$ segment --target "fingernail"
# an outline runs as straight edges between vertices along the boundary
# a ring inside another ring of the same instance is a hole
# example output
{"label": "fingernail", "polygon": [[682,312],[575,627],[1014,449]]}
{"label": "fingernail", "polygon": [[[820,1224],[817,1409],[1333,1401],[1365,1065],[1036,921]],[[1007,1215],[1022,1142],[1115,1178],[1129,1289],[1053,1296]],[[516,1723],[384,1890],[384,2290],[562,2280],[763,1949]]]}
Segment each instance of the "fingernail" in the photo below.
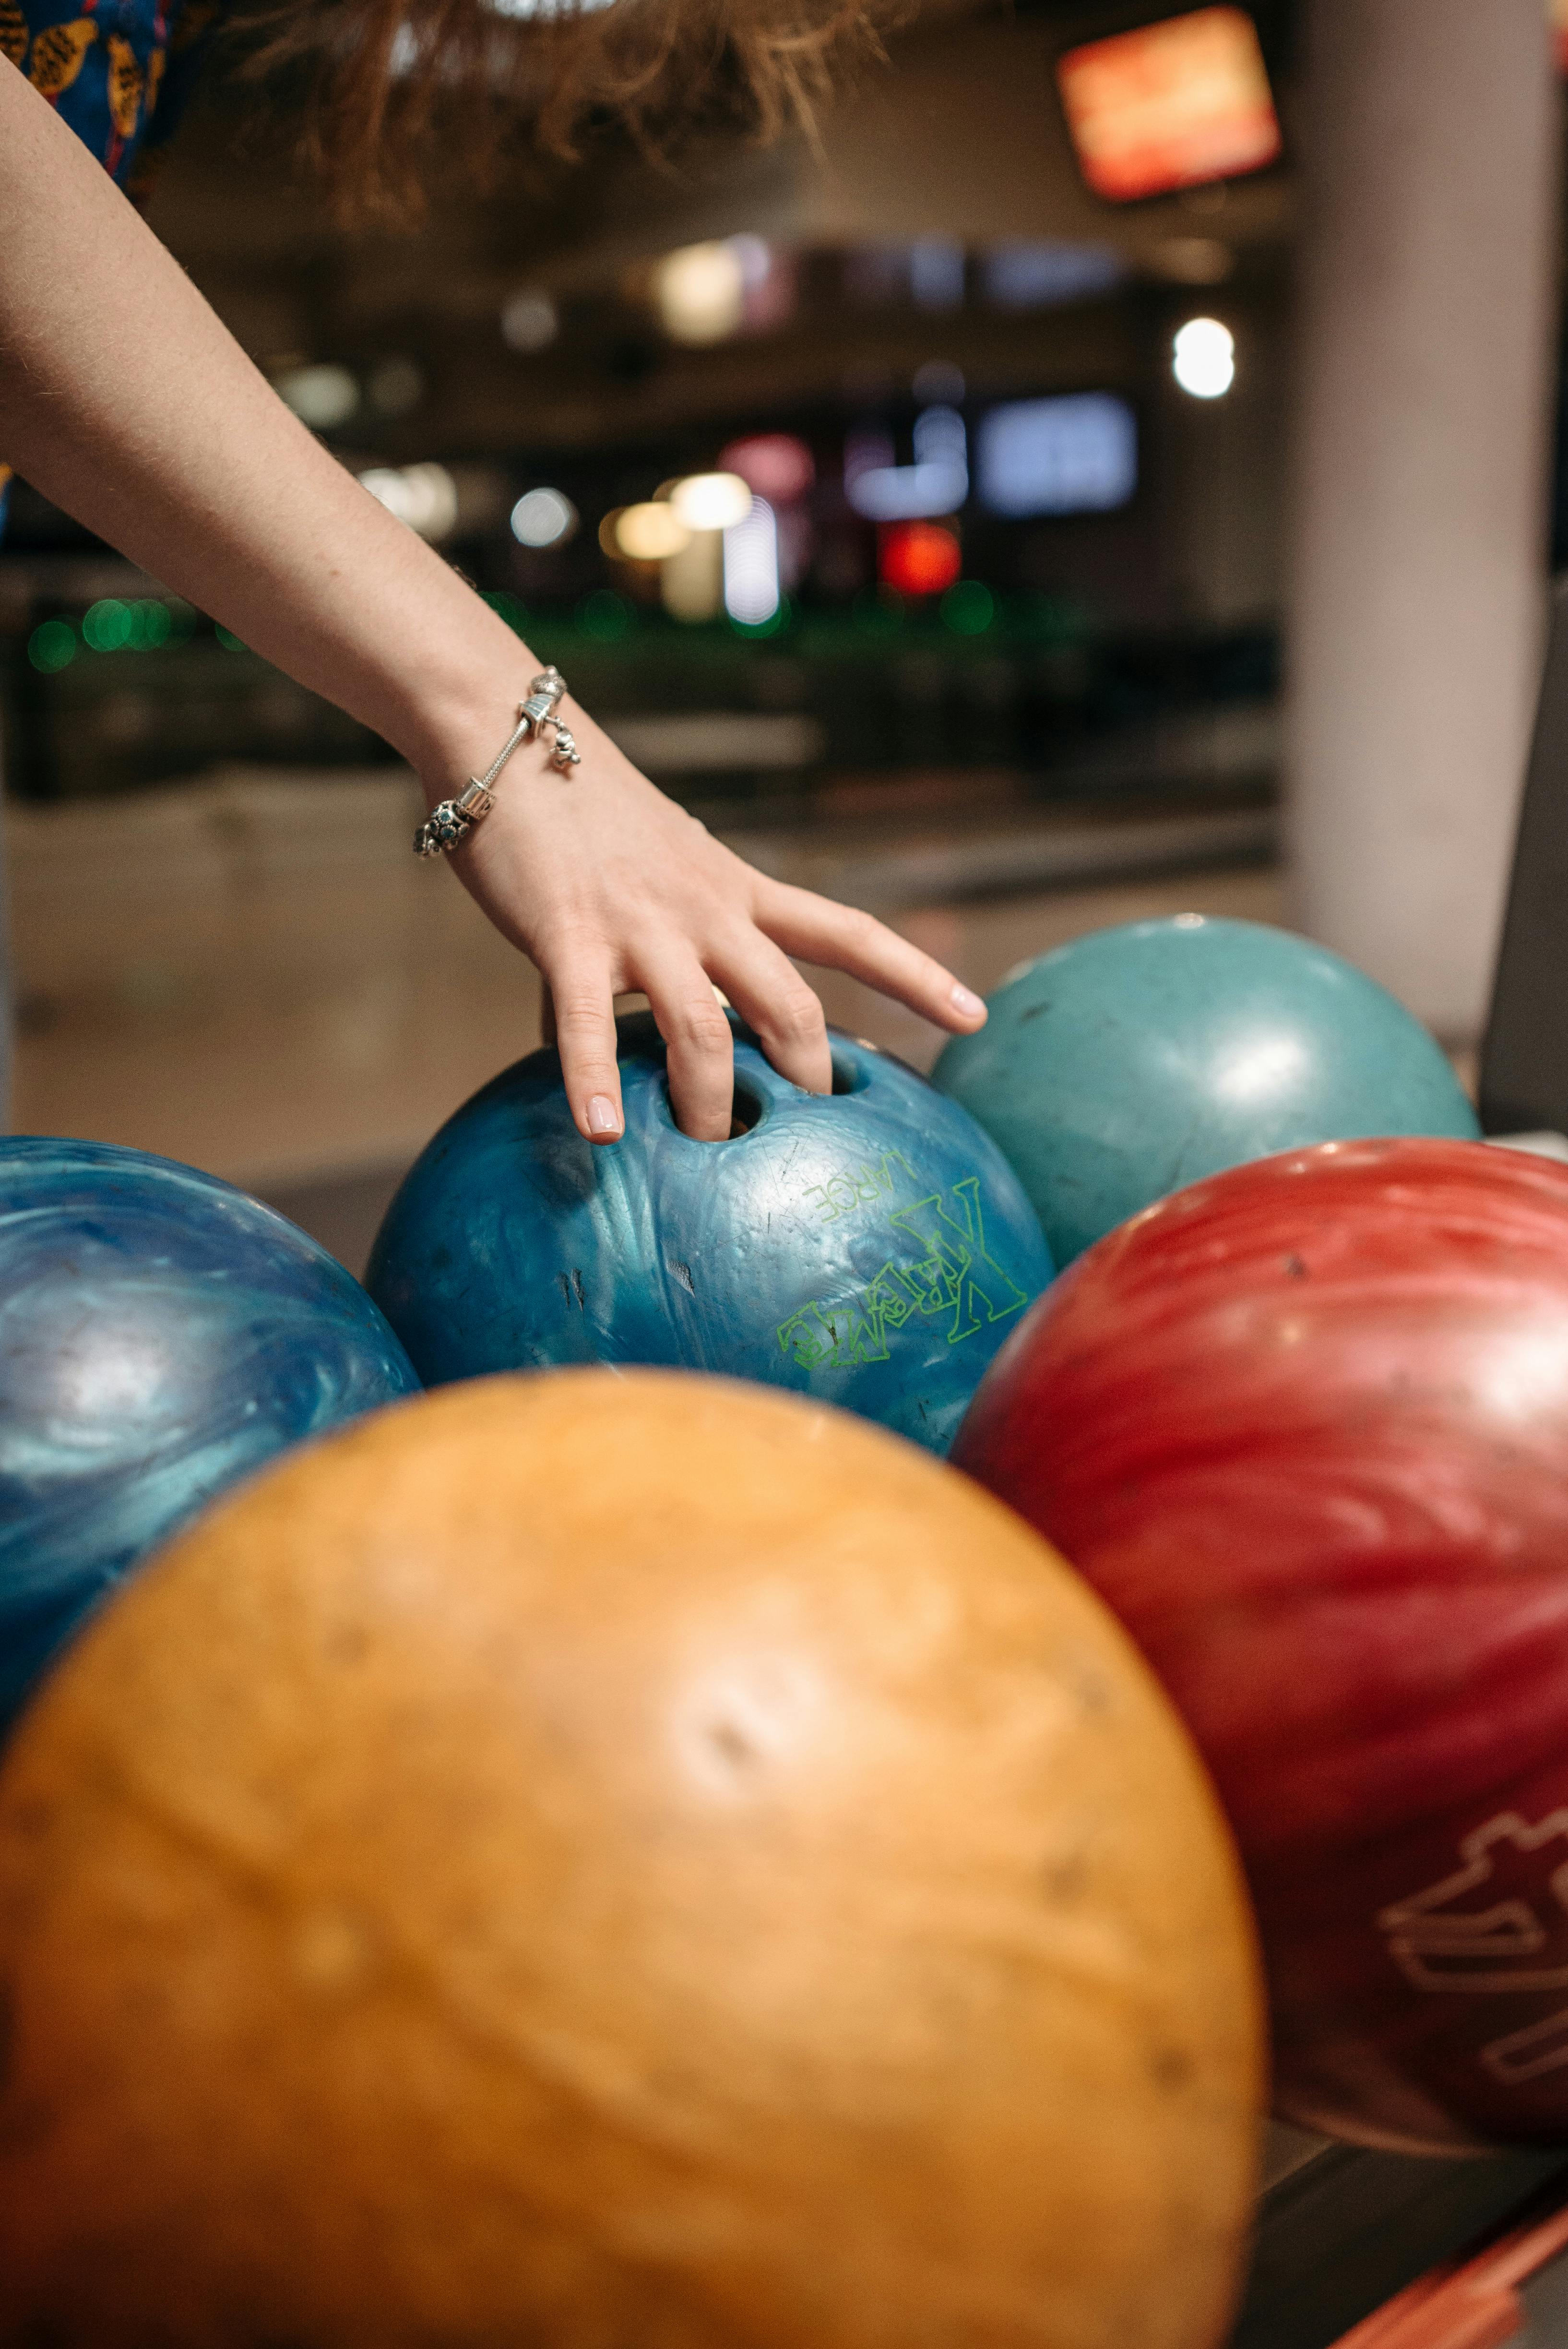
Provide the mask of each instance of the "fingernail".
{"label": "fingernail", "polygon": [[965,1017],[972,1018],[985,1011],[985,1005],[980,996],[960,982],[955,982],[951,988],[950,1001],[954,1009]]}
{"label": "fingernail", "polygon": [[614,1101],[608,1096],[599,1094],[592,1097],[587,1104],[587,1120],[590,1134],[614,1136],[620,1134],[622,1123],[620,1113]]}

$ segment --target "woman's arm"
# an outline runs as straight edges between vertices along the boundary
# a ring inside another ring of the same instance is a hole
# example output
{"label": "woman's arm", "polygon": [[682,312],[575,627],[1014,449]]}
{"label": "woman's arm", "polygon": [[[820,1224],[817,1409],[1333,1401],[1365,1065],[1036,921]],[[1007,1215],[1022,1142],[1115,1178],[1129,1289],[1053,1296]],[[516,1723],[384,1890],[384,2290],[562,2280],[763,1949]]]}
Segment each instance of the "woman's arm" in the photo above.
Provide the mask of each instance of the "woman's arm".
{"label": "woman's arm", "polygon": [[[373,728],[417,769],[432,805],[483,770],[509,732],[537,662],[450,567],[377,503],[286,409],[156,238],[23,75],[0,60],[0,454],[48,497],[288,673]],[[977,1027],[985,1009],[940,966],[869,916],[760,876],[647,782],[574,704],[564,704],[583,762],[565,778],[527,744],[502,774],[493,811],[452,858],[462,879],[496,925],[537,963],[550,989],[569,1096],[581,1132],[612,1141],[622,1129],[612,999],[617,991],[645,990],[668,1045],[672,1101],[683,1129],[704,1139],[728,1133],[732,1086],[731,1039],[709,983],[722,987],[785,1075],[815,1091],[831,1083],[821,1006],[787,957],[840,967],[951,1030]]]}

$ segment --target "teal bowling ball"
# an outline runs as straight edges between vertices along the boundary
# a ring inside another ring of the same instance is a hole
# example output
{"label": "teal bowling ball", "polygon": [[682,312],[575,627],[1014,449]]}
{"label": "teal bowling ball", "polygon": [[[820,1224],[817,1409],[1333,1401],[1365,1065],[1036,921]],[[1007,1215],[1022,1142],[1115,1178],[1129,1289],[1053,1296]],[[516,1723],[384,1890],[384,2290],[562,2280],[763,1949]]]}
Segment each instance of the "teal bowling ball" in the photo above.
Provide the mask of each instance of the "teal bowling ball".
{"label": "teal bowling ball", "polygon": [[681,1367],[791,1388],[877,1421],[935,1452],[945,1453],[984,1371],[1053,1272],[1036,1216],[997,1148],[964,1111],[903,1064],[866,1044],[833,1038],[834,1093],[815,1097],[781,1077],[736,1022],[737,1133],[725,1143],[693,1141],[676,1127],[668,1096],[664,1047],[652,1019],[638,1014],[617,1023],[626,1131],[614,1145],[590,1145],[574,1129],[554,1050],[541,1050],[497,1077],[447,1122],[416,1163],[390,1206],[371,1256],[366,1282],[428,1386],[500,1371],[591,1363]]}
{"label": "teal bowling ball", "polygon": [[1058,1267],[1151,1203],[1197,1180],[1244,1162],[1324,1141],[1379,1136],[1479,1137],[1478,1121],[1446,1058],[1426,1030],[1390,994],[1337,955],[1283,928],[1189,915],[1100,930],[1041,957],[1013,973],[990,999],[986,1028],[946,1045],[934,1071],[936,1085],[966,1108],[1001,1147],[1034,1205]]}
{"label": "teal bowling ball", "polygon": [[119,1580],[211,1499],[290,1447],[418,1388],[399,1342],[356,1281],[315,1242],[259,1201],[198,1170],[132,1149],[73,1140],[0,1137],[0,1733],[57,1649]]}

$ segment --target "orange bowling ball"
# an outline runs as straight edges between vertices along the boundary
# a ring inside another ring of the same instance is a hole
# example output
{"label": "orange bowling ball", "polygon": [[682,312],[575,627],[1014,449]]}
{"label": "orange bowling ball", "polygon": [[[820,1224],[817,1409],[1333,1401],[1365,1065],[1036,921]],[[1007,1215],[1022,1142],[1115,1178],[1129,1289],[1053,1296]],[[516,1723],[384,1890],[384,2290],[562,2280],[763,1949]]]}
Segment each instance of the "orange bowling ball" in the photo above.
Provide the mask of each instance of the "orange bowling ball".
{"label": "orange bowling ball", "polygon": [[385,2349],[1210,2349],[1224,2333],[1250,2210],[1262,2043],[1253,1934],[1227,1834],[1176,1717],[1112,1618],[1032,1532],[967,1481],[879,1430],[794,1398],[680,1374],[586,1371],[458,1386],[386,1413],[284,1464],[206,1516],[96,1621],[22,1720],[0,1781],[0,2343],[66,2349],[224,2349],[258,2343]]}

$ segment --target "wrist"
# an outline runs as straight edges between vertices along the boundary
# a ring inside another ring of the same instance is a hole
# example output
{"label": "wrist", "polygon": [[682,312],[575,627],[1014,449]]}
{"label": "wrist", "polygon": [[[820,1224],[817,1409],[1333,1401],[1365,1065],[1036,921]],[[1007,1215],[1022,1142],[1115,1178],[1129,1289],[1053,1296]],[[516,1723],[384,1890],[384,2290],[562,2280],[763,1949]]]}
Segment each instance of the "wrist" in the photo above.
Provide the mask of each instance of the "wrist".
{"label": "wrist", "polygon": [[566,776],[582,762],[574,736],[562,713],[566,681],[554,665],[548,665],[531,678],[525,698],[514,710],[514,722],[500,747],[480,772],[470,774],[462,791],[433,798],[426,783],[430,816],[416,833],[414,847],[422,858],[451,853],[493,812],[495,788],[507,766],[526,744],[544,751],[549,767]]}
{"label": "wrist", "polygon": [[519,709],[543,664],[487,606],[479,606],[487,626],[472,631],[472,641],[436,659],[409,664],[399,678],[398,700],[386,735],[419,777],[428,804],[460,792],[471,776],[483,774],[517,723]]}

